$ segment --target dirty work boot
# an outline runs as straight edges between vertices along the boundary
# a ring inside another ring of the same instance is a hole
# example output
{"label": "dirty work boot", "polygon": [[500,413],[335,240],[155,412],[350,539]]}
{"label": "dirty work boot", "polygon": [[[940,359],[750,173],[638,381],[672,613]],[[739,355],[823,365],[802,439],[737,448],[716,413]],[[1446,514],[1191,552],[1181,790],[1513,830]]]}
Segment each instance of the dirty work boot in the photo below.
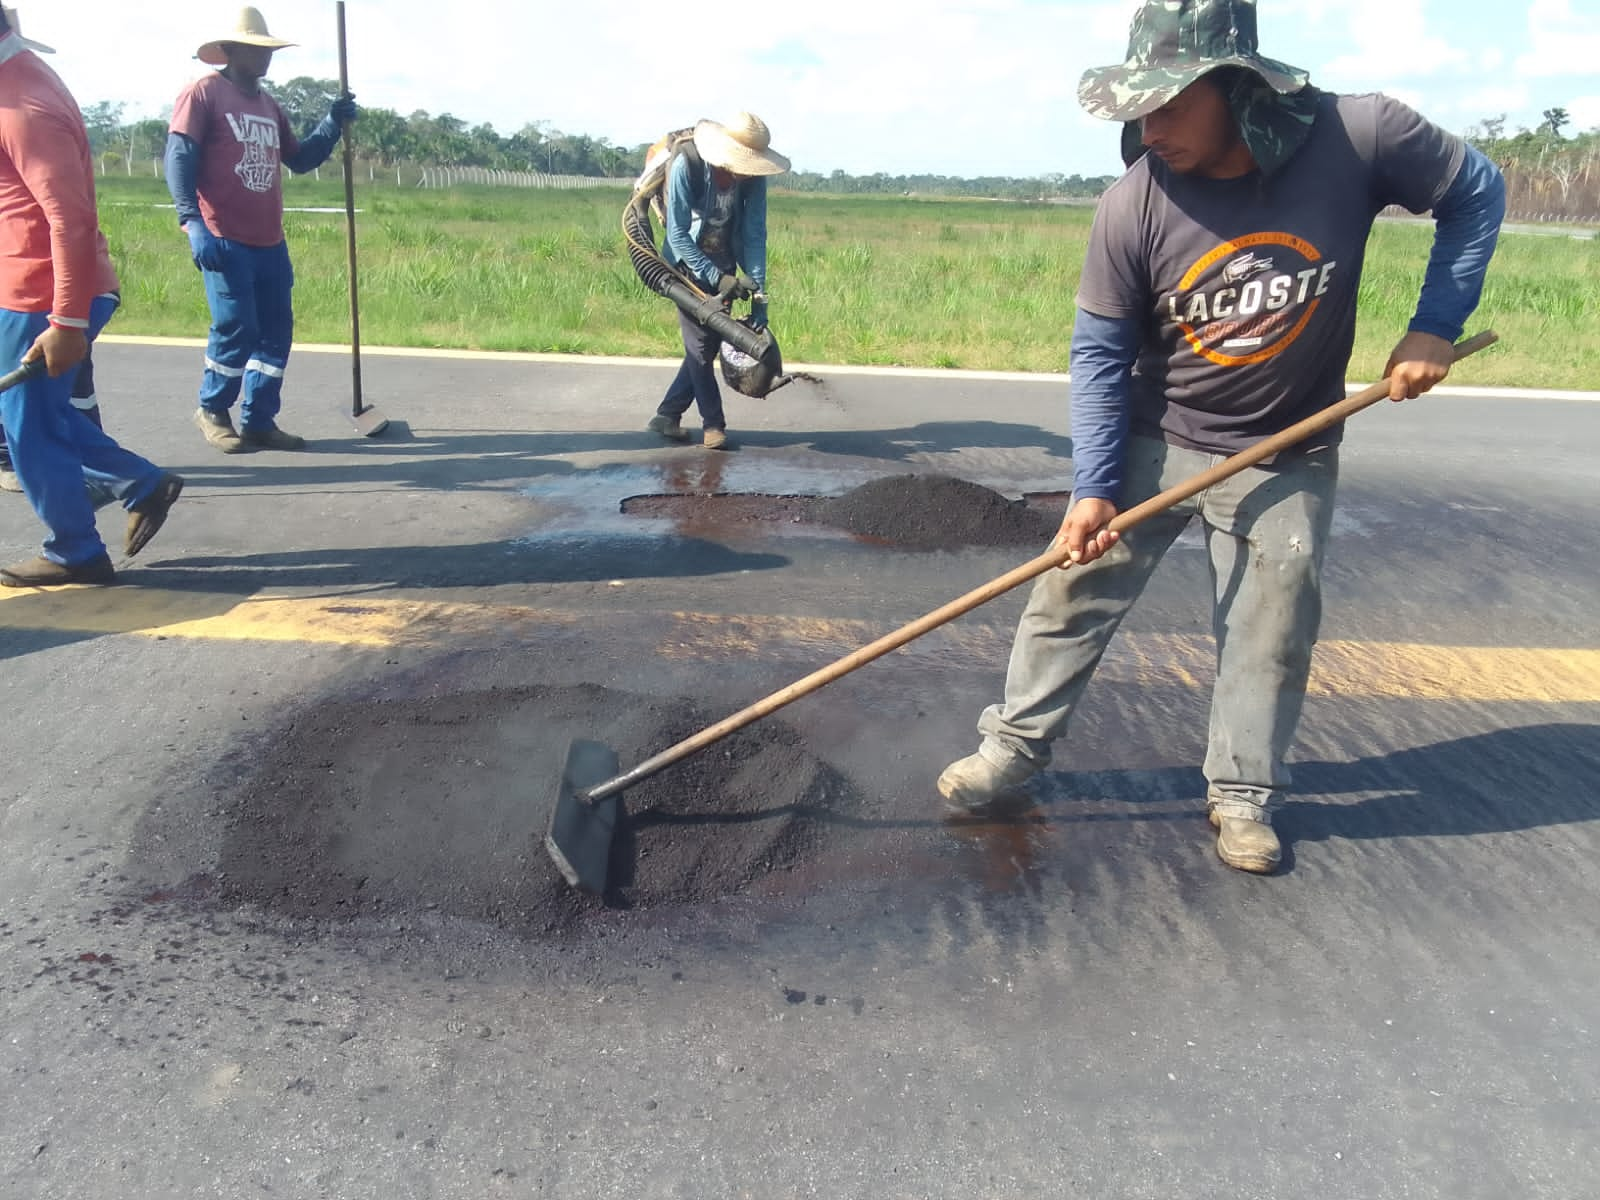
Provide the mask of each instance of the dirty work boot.
{"label": "dirty work boot", "polygon": [[997,803],[1016,800],[1023,785],[1037,773],[1038,768],[1026,759],[989,746],[986,741],[977,752],[949,765],[939,777],[936,786],[945,800],[945,813],[957,817],[982,815],[994,809]]}
{"label": "dirty work boot", "polygon": [[1222,861],[1229,866],[1242,871],[1260,874],[1271,874],[1281,862],[1281,846],[1279,838],[1269,823],[1245,818],[1222,816],[1213,808],[1209,814],[1210,823],[1218,830],[1217,851]]}
{"label": "dirty work boot", "polygon": [[233,424],[231,416],[227,413],[217,414],[203,408],[198,408],[193,418],[208,443],[227,455],[244,451],[245,447]]}
{"label": "dirty work boot", "polygon": [[129,557],[136,555],[155,535],[162,526],[173,503],[177,500],[185,485],[183,477],[173,473],[165,473],[151,494],[134,505],[130,511],[125,537],[125,554]]}
{"label": "dirty work boot", "polygon": [[71,565],[59,563],[41,556],[0,569],[0,585],[11,587],[45,587],[69,584],[110,584],[115,582],[116,573],[108,554],[103,553],[95,558],[79,564]]}
{"label": "dirty work boot", "polygon": [[300,450],[306,446],[305,438],[285,432],[273,424],[261,429],[246,428],[240,434],[240,438],[244,445],[250,448],[280,450]]}
{"label": "dirty work boot", "polygon": [[725,430],[721,429],[708,428],[703,431],[703,444],[705,448],[713,450],[724,450],[731,449],[731,444]]}
{"label": "dirty work boot", "polygon": [[669,440],[677,442],[687,442],[690,436],[688,432],[683,429],[678,419],[658,414],[649,421],[646,427],[648,431],[656,433]]}

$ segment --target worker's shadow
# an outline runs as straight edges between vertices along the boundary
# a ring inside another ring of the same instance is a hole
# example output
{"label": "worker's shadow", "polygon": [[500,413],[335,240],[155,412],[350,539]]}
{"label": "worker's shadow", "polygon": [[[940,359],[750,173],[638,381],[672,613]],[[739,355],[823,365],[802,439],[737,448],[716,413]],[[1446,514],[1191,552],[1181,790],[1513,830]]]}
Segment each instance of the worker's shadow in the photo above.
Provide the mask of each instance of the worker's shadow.
{"label": "worker's shadow", "polygon": [[119,575],[119,588],[44,589],[9,597],[0,618],[0,661],[92,639],[212,619],[233,611],[264,590],[305,589],[299,598],[338,597],[352,600],[401,589],[485,588],[506,585],[678,578],[778,569],[790,562],[778,554],[741,552],[698,538],[617,536],[604,539],[549,539],[536,542],[496,541],[467,544],[341,548],[141,561],[141,568]]}
{"label": "worker's shadow", "polygon": [[602,454],[613,456],[605,467],[648,466],[654,459],[635,455],[669,448],[658,435],[643,431],[510,432],[482,430],[413,433],[408,429],[369,441],[313,443],[296,455],[249,454],[182,470],[192,479],[245,496],[258,487],[307,493],[359,485],[368,491],[449,490],[500,490],[570,478],[595,471],[595,467],[579,467],[557,455]]}
{"label": "worker's shadow", "polygon": [[[1347,763],[1307,762],[1293,765],[1296,796],[1283,805],[1283,823],[1291,838],[1301,841],[1429,836],[1467,836],[1600,820],[1600,725],[1551,723],[1498,730]],[[1315,798],[1361,793],[1354,803]]]}
{"label": "worker's shadow", "polygon": [[741,552],[711,541],[687,537],[619,534],[593,537],[577,534],[570,537],[552,535],[533,540],[505,540],[456,545],[416,545],[330,548],[207,557],[193,556],[149,563],[136,582],[146,587],[219,587],[231,593],[251,593],[260,587],[317,589],[442,588],[692,577],[782,568],[791,561],[781,554]]}
{"label": "worker's shadow", "polygon": [[[1292,845],[1342,838],[1351,840],[1465,836],[1499,833],[1600,820],[1600,724],[1551,723],[1498,730],[1347,762],[1305,761],[1292,763],[1293,789],[1273,821],[1286,840],[1285,870],[1292,868]],[[1069,773],[1051,774],[1037,790],[1041,813],[1052,824],[1130,821],[1194,821],[1199,815],[1205,782],[1196,768],[1171,768],[1157,771],[1099,771],[1076,777]],[[1195,797],[1192,809],[1174,810],[1173,796]],[[1160,811],[1139,812],[1142,803]]]}

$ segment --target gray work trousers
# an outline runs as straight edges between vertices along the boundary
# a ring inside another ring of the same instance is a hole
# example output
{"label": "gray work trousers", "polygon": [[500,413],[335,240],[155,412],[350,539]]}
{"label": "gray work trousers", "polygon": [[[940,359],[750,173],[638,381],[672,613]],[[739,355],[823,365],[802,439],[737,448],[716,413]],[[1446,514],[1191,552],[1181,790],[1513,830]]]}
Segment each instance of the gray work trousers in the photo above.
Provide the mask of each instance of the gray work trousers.
{"label": "gray work trousers", "polygon": [[[1201,521],[1209,557],[1217,667],[1204,772],[1208,805],[1223,815],[1265,821],[1291,777],[1284,761],[1299,720],[1321,613],[1320,568],[1330,530],[1339,455],[1336,447],[1280,456],[1270,464],[1252,467],[1129,529],[1109,552],[1088,565],[1049,571],[1037,579],[1019,625],[1009,662],[1004,702],[985,709],[977,725],[994,755],[1019,755],[1042,767],[1050,762],[1051,743],[1061,735],[1112,636],[1167,550],[1193,518]],[[1212,466],[1226,457],[1175,447],[1155,439],[1134,436],[1128,446],[1123,506],[1124,510]]]}

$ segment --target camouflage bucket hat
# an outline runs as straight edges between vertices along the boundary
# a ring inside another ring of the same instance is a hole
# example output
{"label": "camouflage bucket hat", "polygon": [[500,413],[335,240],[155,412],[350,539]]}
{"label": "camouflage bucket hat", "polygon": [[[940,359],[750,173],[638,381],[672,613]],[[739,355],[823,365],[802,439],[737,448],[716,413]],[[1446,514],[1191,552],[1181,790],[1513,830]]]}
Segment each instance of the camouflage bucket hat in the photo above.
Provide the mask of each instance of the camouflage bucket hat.
{"label": "camouflage bucket hat", "polygon": [[1278,94],[1289,95],[1302,90],[1310,80],[1307,72],[1258,54],[1255,0],[1147,0],[1131,23],[1128,56],[1124,63],[1088,70],[1077,87],[1080,103],[1090,115],[1107,120],[1134,121],[1165,104],[1200,77],[1221,67],[1238,66],[1254,72]]}

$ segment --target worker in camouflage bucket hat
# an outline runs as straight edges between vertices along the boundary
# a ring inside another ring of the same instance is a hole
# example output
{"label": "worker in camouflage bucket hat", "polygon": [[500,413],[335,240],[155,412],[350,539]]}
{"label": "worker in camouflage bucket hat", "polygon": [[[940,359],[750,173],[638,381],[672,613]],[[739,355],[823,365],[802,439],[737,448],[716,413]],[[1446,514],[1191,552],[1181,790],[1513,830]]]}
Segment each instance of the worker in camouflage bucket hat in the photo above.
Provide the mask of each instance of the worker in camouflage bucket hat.
{"label": "worker in camouflage bucket hat", "polygon": [[1095,117],[1125,122],[1132,141],[1128,170],[1100,198],[1080,279],[1070,356],[1073,498],[1056,539],[1072,567],[1038,576],[1016,634],[1002,700],[981,713],[978,751],[949,765],[936,782],[951,816],[980,816],[1018,800],[1046,765],[1109,641],[1169,547],[1196,520],[1205,536],[1217,670],[1205,742],[1206,809],[1223,863],[1240,870],[1267,874],[1278,867],[1283,849],[1271,818],[1291,782],[1285,760],[1299,720],[1321,616],[1321,567],[1331,528],[1342,429],[1337,425],[1118,533],[1108,527],[1114,517],[1343,399],[1365,248],[1377,213],[1392,204],[1435,217],[1434,243],[1416,309],[1385,370],[1392,400],[1414,398],[1443,380],[1481,289],[1504,210],[1504,181],[1486,157],[1399,102],[1382,95],[1340,96],[1312,87],[1306,73],[1258,53],[1254,4],[1245,0],[1148,0],[1134,18],[1126,62],[1085,73],[1078,98]]}

